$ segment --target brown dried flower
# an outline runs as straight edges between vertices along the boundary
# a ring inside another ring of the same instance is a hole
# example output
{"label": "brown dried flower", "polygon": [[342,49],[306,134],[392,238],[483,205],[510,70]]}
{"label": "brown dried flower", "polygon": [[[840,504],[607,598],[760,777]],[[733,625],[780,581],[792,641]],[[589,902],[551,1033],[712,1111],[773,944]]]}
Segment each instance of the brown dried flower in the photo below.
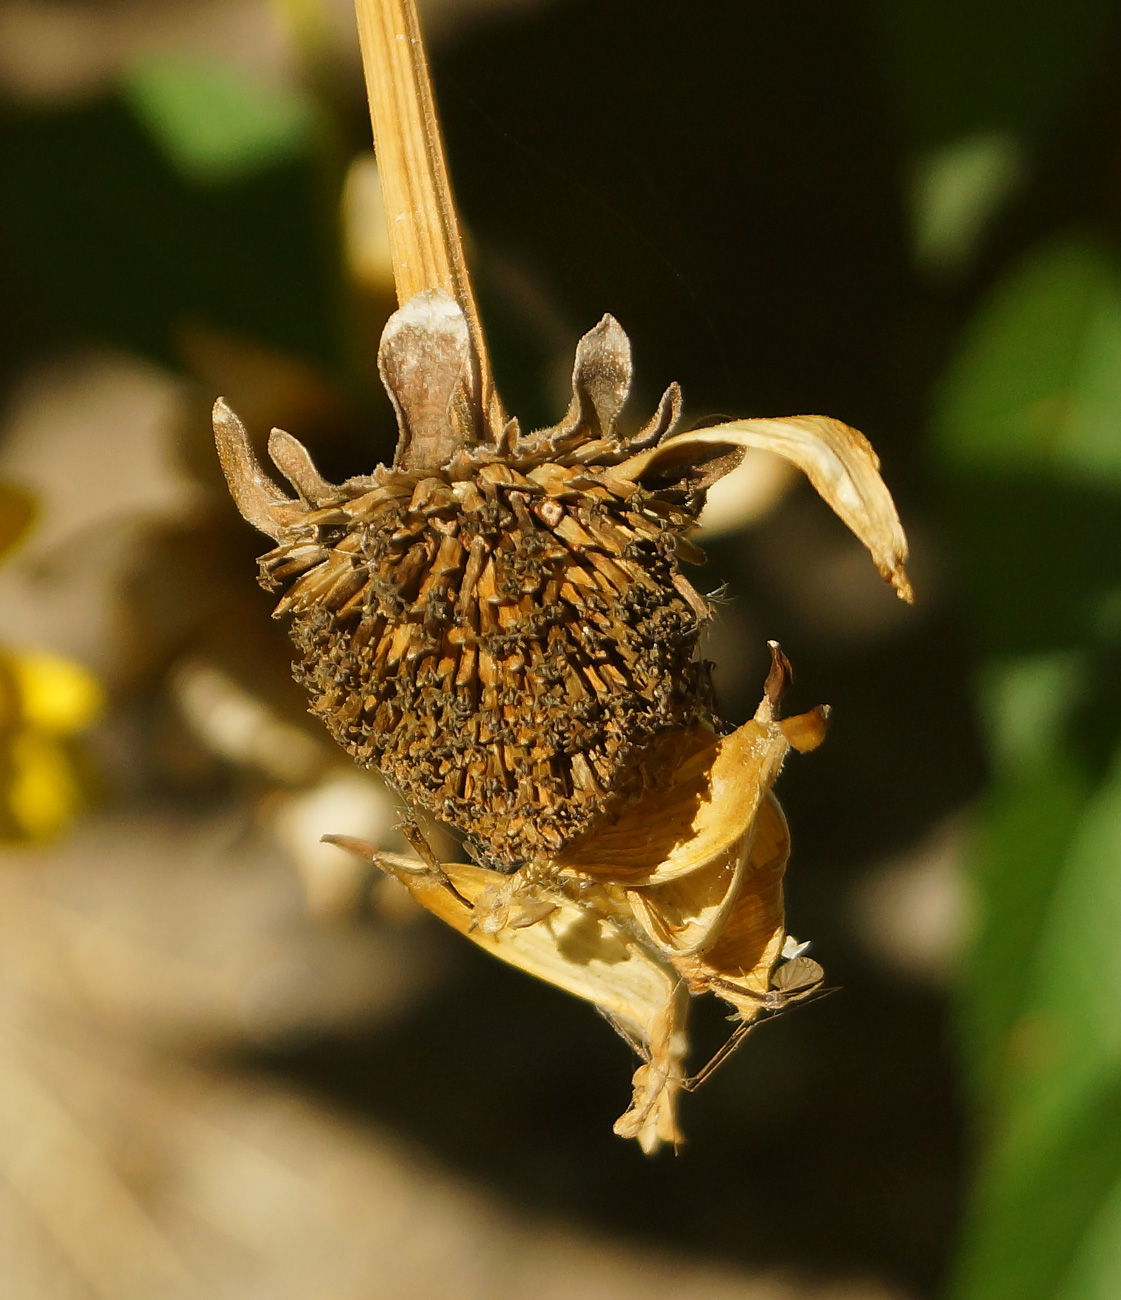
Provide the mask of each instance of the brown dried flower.
{"label": "brown dried flower", "polygon": [[[762,703],[751,721],[725,736],[713,702],[708,665],[696,658],[697,638],[712,609],[679,569],[707,489],[755,446],[792,460],[868,548],[881,572],[908,601],[905,539],[870,445],[856,430],[821,416],[737,421],[674,436],[682,398],[671,384],[650,421],[631,435],[619,423],[631,382],[630,342],[608,315],[577,346],[571,406],[559,424],[527,434],[505,416],[492,384],[452,214],[411,2],[360,5],[367,68],[400,79],[403,47],[429,154],[416,184],[431,184],[447,247],[443,269],[416,271],[415,248],[394,257],[402,303],[383,333],[378,366],[401,426],[395,463],[336,485],[322,479],[301,443],[274,429],[268,451],[296,494],[284,494],[259,467],[242,423],[221,399],[213,414],[222,464],[241,514],[277,543],[261,560],[261,583],[286,590],[275,613],[289,616],[312,709],[360,764],[378,767],[410,809],[424,809],[463,833],[475,865],[400,858],[342,839],[402,881],[421,905],[497,956],[598,1005],[642,1056],[632,1105],[615,1127],[648,1150],[679,1140],[674,1098],[687,1081],[685,1020],[688,996],[711,991],[731,1004],[743,1026],[817,990],[823,973],[786,934],[781,891],[790,838],[771,788],[789,749],[812,750],[824,736],[824,710],[782,721],[777,711],[790,669],[776,645]],[[386,117],[374,123],[384,170]],[[396,23],[411,41],[395,45]]]}

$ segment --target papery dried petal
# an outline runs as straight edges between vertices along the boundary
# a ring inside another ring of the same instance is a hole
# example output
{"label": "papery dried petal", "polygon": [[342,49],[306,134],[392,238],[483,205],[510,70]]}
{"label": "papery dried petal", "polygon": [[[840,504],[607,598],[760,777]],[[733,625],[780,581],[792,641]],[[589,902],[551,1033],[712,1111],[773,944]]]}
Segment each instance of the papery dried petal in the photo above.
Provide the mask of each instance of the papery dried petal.
{"label": "papery dried petal", "polygon": [[729,909],[720,937],[701,954],[671,958],[694,994],[712,992],[735,1007],[742,1019],[749,1022],[759,1014],[771,987],[771,972],[780,959],[785,939],[785,923],[782,882],[790,850],[789,831],[779,803],[769,794],[760,809],[746,871],[735,904]]}
{"label": "papery dried petal", "polygon": [[[911,603],[914,595],[903,566],[908,554],[907,541],[890,494],[879,473],[879,458],[863,434],[838,420],[818,415],[802,415],[783,418],[744,419],[680,434],[616,467],[615,475],[640,482],[679,476],[681,467],[749,447],[774,452],[798,466],[830,507],[866,546],[882,576],[892,584],[901,598]],[[727,459],[725,472],[733,468],[739,459]]]}
{"label": "papery dried petal", "polygon": [[[757,716],[723,739],[712,741],[681,764],[669,789],[657,791],[627,808],[621,815],[604,821],[592,834],[567,848],[556,860],[563,874],[625,884],[629,887],[660,885],[708,868],[751,830],[761,801],[774,782],[795,738],[799,748],[812,748],[823,736],[823,714],[819,710],[778,722],[761,707]],[[680,741],[685,752],[697,742],[698,731]]]}
{"label": "papery dried petal", "polygon": [[719,938],[731,910],[739,896],[748,862],[753,826],[741,839],[727,848],[701,869],[662,885],[627,890],[627,898],[636,917],[659,948],[672,958],[701,954]]}

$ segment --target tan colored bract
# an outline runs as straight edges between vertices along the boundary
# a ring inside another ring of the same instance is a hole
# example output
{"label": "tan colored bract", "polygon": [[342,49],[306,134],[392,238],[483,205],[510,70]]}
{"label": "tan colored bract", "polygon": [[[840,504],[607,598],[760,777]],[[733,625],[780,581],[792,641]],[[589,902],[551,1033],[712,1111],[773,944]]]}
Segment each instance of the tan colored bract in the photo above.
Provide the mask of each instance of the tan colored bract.
{"label": "tan colored bract", "polygon": [[460,243],[412,0],[358,0],[359,19],[401,304],[383,332],[378,368],[399,420],[400,437],[394,463],[336,485],[322,479],[301,443],[274,429],[268,451],[295,494],[284,493],[259,466],[242,423],[221,399],[213,412],[219,452],[238,509],[277,544],[261,561],[264,586],[288,588],[276,611],[289,616],[313,710],[360,763],[381,769],[411,810],[425,809],[462,832],[475,864],[404,858],[339,838],[402,882],[418,903],[495,956],[597,1005],[641,1056],[631,1106],[614,1127],[648,1151],[681,1141],[674,1107],[686,1075],[688,997],[710,991],[731,1004],[742,1028],[820,990],[824,973],[786,934],[782,890],[790,837],[772,788],[789,749],[812,750],[824,737],[825,710],[782,720],[778,707],[791,673],[776,644],[762,702],[751,721],[725,735],[696,639],[712,608],[679,570],[707,488],[738,464],[746,448],[764,448],[792,461],[867,548],[883,576],[909,601],[905,538],[872,448],[859,432],[822,415],[742,420],[674,435],[682,398],[672,384],[646,426],[629,433],[621,418],[631,383],[630,344],[609,315],[578,344],[569,409],[557,425],[527,433],[506,416],[494,386]]}

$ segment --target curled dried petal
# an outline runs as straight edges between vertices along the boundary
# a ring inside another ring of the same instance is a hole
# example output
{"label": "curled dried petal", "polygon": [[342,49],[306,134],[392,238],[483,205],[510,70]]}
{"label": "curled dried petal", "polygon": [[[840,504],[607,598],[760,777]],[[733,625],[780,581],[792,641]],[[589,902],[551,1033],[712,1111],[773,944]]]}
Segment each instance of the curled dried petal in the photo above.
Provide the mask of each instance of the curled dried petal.
{"label": "curled dried petal", "polygon": [[727,913],[721,933],[704,952],[680,957],[667,953],[694,993],[711,992],[733,1005],[743,1021],[753,1020],[763,1007],[771,987],[771,973],[782,954],[785,938],[785,921],[782,883],[790,849],[789,832],[781,808],[773,795],[769,795],[761,806],[749,857],[738,895]]}
{"label": "curled dried petal", "polygon": [[627,890],[627,898],[636,916],[657,946],[671,958],[697,956],[716,942],[739,895],[747,867],[754,827],[739,840],[727,848],[702,869],[659,886]]}
{"label": "curled dried petal", "polygon": [[689,466],[725,454],[723,473],[733,469],[739,458],[729,458],[738,449],[757,448],[778,454],[798,466],[827,503],[868,549],[879,571],[905,601],[912,602],[913,592],[903,566],[908,554],[907,541],[890,493],[879,474],[879,459],[863,434],[838,420],[816,414],[780,418],[745,419],[680,434],[616,467],[615,475],[637,481],[683,475]]}
{"label": "curled dried petal", "polygon": [[750,831],[762,800],[776,779],[794,738],[799,748],[812,747],[812,738],[823,735],[822,711],[780,721],[773,719],[771,703],[765,699],[755,717],[726,738],[714,740],[679,766],[670,788],[655,792],[631,806],[613,820],[604,821],[593,833],[564,850],[556,860],[564,875],[621,883],[631,888],[661,885],[710,867]]}

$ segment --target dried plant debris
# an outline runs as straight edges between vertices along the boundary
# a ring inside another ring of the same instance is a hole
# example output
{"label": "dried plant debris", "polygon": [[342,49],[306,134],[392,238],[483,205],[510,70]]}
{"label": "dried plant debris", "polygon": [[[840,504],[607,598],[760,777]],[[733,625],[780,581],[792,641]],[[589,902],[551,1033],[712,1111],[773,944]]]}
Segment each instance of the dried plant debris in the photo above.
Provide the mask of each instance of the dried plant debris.
{"label": "dried plant debris", "polygon": [[908,601],[905,539],[872,449],[858,432],[822,416],[740,421],[674,436],[682,398],[673,384],[646,426],[630,435],[618,423],[631,383],[630,342],[608,315],[577,346],[570,408],[556,426],[524,434],[493,400],[485,407],[465,317],[450,294],[425,289],[393,315],[382,338],[379,369],[400,421],[396,462],[335,486],[322,479],[301,443],[275,429],[268,450],[296,494],[283,493],[258,465],[242,424],[222,400],[214,407],[218,447],[241,514],[277,543],[261,560],[261,583],[285,591],[275,613],[291,615],[299,677],[333,736],[363,765],[378,767],[411,809],[431,813],[463,833],[475,865],[404,859],[349,842],[402,882],[427,909],[503,959],[596,1004],[641,1054],[633,1104],[615,1128],[650,1149],[679,1141],[674,1098],[683,1086],[687,995],[712,992],[730,1003],[743,1026],[810,994],[821,985],[821,967],[792,950],[784,926],[782,879],[790,847],[786,824],[771,789],[789,749],[810,750],[824,737],[825,710],[782,720],[778,709],[790,669],[778,646],[755,718],[728,735],[715,710],[708,665],[697,658],[698,635],[712,608],[679,570],[708,487],[737,465],[746,447],[764,447],[794,462],[867,547],[884,575]]}

